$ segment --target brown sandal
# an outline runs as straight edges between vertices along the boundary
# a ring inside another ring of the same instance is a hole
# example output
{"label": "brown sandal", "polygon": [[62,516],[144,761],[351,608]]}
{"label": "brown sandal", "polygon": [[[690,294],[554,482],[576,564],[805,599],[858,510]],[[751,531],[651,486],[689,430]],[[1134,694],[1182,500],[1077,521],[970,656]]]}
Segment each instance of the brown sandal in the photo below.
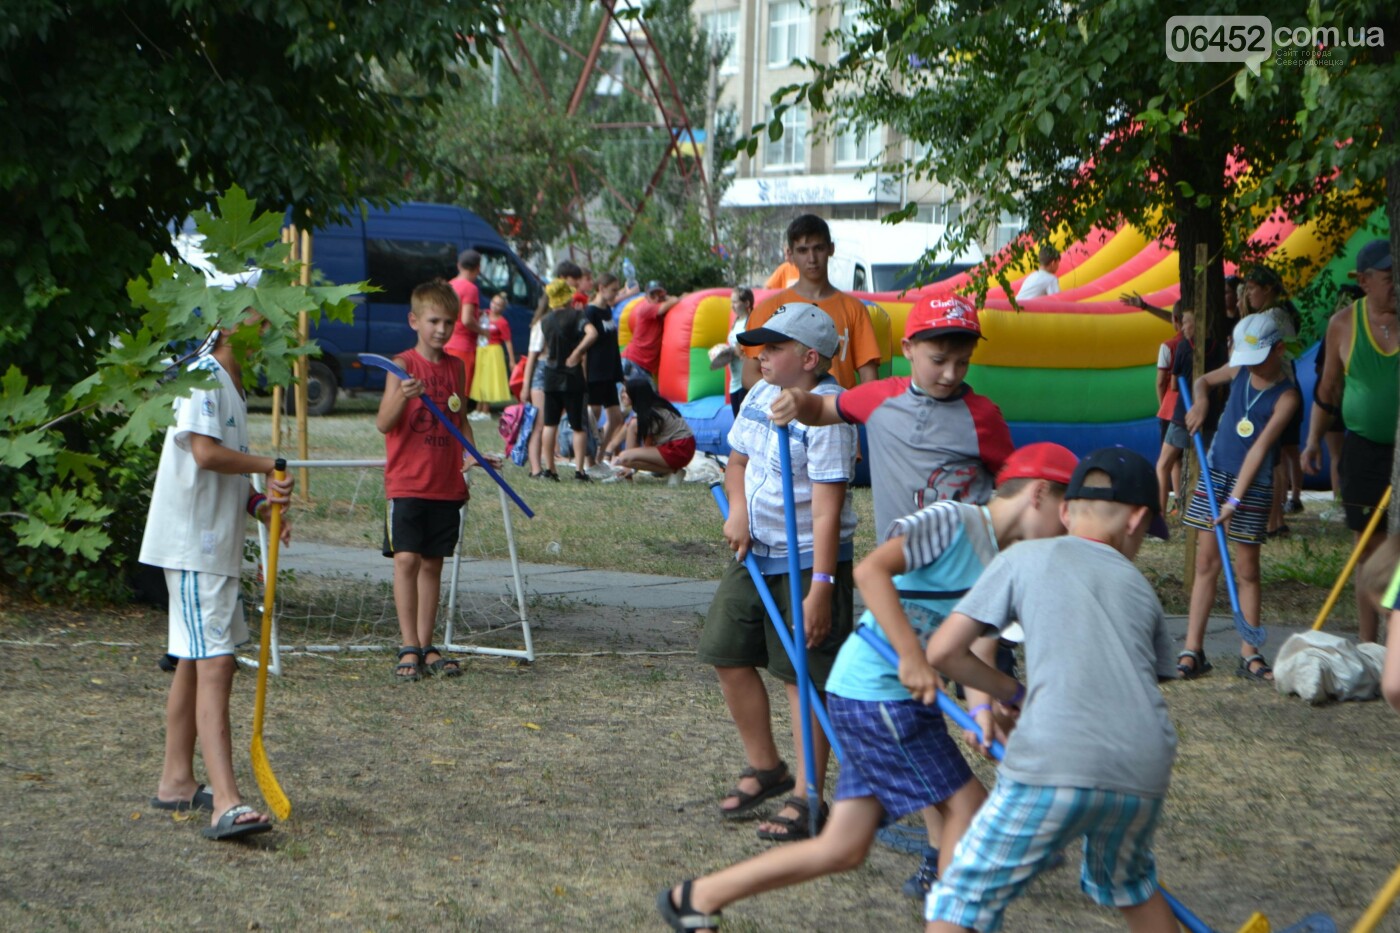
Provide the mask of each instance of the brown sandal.
{"label": "brown sandal", "polygon": [[727,793],[726,797],[736,797],[739,802],[734,808],[719,807],[721,816],[726,819],[742,819],[751,818],[760,805],[773,797],[790,792],[795,788],[795,780],[790,773],[785,762],[781,761],[773,769],[761,770],[748,766],[741,771],[740,778],[753,777],[758,781],[760,788],[757,793],[751,794],[741,790],[737,785]]}

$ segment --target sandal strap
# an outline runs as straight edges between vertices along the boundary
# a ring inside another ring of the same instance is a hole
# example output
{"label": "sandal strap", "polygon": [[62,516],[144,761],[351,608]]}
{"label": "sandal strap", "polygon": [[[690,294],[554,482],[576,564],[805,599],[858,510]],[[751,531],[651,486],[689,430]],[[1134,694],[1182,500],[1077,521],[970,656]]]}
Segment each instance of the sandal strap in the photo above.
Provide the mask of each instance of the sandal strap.
{"label": "sandal strap", "polygon": [[421,658],[424,653],[423,649],[421,649],[415,646],[402,646],[398,652],[397,657],[401,659],[407,655],[414,655]]}
{"label": "sandal strap", "polygon": [[680,903],[676,905],[681,925],[686,929],[697,929],[718,928],[721,921],[721,912],[710,915],[704,914],[695,909],[691,901],[692,879],[687,879],[681,883],[681,892]]}

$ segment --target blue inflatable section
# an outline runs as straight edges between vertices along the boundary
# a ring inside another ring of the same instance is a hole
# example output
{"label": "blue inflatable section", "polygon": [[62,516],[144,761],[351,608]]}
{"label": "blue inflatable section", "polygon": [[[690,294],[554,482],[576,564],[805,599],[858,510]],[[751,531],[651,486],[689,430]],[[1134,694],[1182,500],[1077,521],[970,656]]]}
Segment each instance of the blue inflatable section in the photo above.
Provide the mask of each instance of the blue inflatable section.
{"label": "blue inflatable section", "polygon": [[733,414],[726,396],[719,395],[682,403],[674,403],[677,409],[686,420],[695,436],[697,450],[727,457],[731,451],[727,437],[733,422]]}
{"label": "blue inflatable section", "polygon": [[[1017,447],[1036,442],[1053,442],[1065,446],[1081,457],[1101,447],[1122,446],[1136,450],[1155,465],[1160,454],[1161,440],[1159,421],[1155,417],[1133,421],[1095,424],[1073,423],[1013,422],[1009,425],[1014,443]],[[714,396],[675,406],[687,420],[696,438],[697,449],[726,457],[731,451],[726,439],[734,418],[725,396]],[[1309,416],[1317,379],[1315,366],[1319,345],[1315,344],[1296,360],[1295,369],[1303,399],[1304,422],[1301,436],[1306,444]],[[860,430],[861,459],[857,463],[855,486],[869,486],[870,480],[868,464],[871,457],[863,425]],[[1305,475],[1305,484],[1310,488],[1329,488],[1330,470],[1324,446],[1321,473]]]}

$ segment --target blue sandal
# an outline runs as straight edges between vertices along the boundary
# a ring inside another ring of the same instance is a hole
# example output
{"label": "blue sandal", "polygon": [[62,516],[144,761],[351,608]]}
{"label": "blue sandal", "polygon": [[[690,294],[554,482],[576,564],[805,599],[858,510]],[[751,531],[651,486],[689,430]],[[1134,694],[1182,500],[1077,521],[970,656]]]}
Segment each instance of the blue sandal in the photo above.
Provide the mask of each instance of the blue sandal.
{"label": "blue sandal", "polygon": [[[1178,656],[1177,668],[1180,679],[1188,680],[1197,678],[1211,671],[1214,667],[1207,659],[1204,651],[1196,651],[1187,649],[1180,652]],[[1189,666],[1182,662],[1189,658],[1193,663]]]}

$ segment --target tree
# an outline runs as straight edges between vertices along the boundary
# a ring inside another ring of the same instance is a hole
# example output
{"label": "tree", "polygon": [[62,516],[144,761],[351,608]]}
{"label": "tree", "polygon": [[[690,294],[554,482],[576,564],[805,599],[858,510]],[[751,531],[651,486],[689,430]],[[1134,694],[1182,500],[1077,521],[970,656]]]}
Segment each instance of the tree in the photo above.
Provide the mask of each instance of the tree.
{"label": "tree", "polygon": [[[496,5],[477,0],[352,4],[314,0],[289,5],[218,0],[10,4],[0,43],[0,256],[0,355],[27,386],[49,386],[51,399],[62,398],[95,370],[117,334],[137,331],[140,315],[124,290],[157,252],[169,251],[169,228],[235,181],[263,205],[291,206],[301,223],[319,221],[364,198],[381,204],[398,192],[404,172],[426,164],[418,143],[421,114],[439,105],[444,88],[460,80],[459,69],[497,28]],[[26,501],[41,492],[60,500],[72,473],[57,460],[36,456],[0,474],[0,512],[29,514]],[[142,510],[149,476],[120,476],[95,486],[95,502],[119,512]],[[111,450],[107,418],[62,420],[63,448],[87,455]],[[12,523],[0,523],[0,565],[8,571],[41,558],[26,550],[19,561]],[[398,94],[382,80],[387,65],[417,77],[413,95]],[[129,553],[108,553],[102,564],[121,567]],[[50,519],[61,527],[64,511],[57,506]]]}
{"label": "tree", "polygon": [[[616,235],[632,225],[634,208],[652,184],[658,161],[671,143],[658,121],[655,104],[626,90],[647,88],[635,56],[624,40],[624,31],[645,23],[691,119],[701,126],[706,109],[711,47],[692,17],[688,0],[655,0],[637,8],[619,5],[598,61],[606,76],[593,73],[574,112],[568,110],[584,66],[564,46],[584,56],[608,14],[604,4],[585,0],[526,0],[511,7],[521,26],[501,42],[508,63],[495,86],[483,71],[468,75],[448,97],[435,128],[424,136],[436,170],[410,180],[414,196],[458,204],[489,218],[526,252],[571,245],[615,259]],[[698,194],[672,171],[660,176],[645,212],[652,225],[679,222]],[[652,62],[653,79],[661,79]]]}
{"label": "tree", "polygon": [[[875,121],[891,126],[927,148],[902,168],[945,184],[970,204],[942,244],[957,252],[1008,213],[1027,217],[1029,236],[1014,245],[1012,260],[1052,234],[1081,239],[1096,227],[1114,229],[1128,222],[1175,245],[1181,258],[1182,298],[1223,321],[1223,261],[1251,257],[1245,239],[1259,225],[1250,193],[1263,177],[1275,178],[1269,193],[1295,216],[1357,217],[1356,203],[1333,197],[1330,154],[1298,153],[1294,116],[1303,105],[1302,70],[1257,81],[1238,63],[1173,62],[1165,54],[1163,38],[1168,13],[1147,0],[1113,0],[1086,8],[1029,0],[1001,4],[918,1],[866,6],[865,25],[841,40],[845,50],[830,65],[812,63],[813,79],[786,90],[767,130],[781,133],[781,110],[802,101],[841,119]],[[1195,296],[1194,256],[1197,243],[1208,246],[1207,295]],[[1254,12],[1228,0],[1194,6],[1192,14],[1218,16]],[[1359,172],[1343,177],[1367,197],[1379,197],[1379,180]],[[1351,48],[1338,68],[1345,70],[1367,60],[1371,50]],[[1295,170],[1273,175],[1284,164]]]}

